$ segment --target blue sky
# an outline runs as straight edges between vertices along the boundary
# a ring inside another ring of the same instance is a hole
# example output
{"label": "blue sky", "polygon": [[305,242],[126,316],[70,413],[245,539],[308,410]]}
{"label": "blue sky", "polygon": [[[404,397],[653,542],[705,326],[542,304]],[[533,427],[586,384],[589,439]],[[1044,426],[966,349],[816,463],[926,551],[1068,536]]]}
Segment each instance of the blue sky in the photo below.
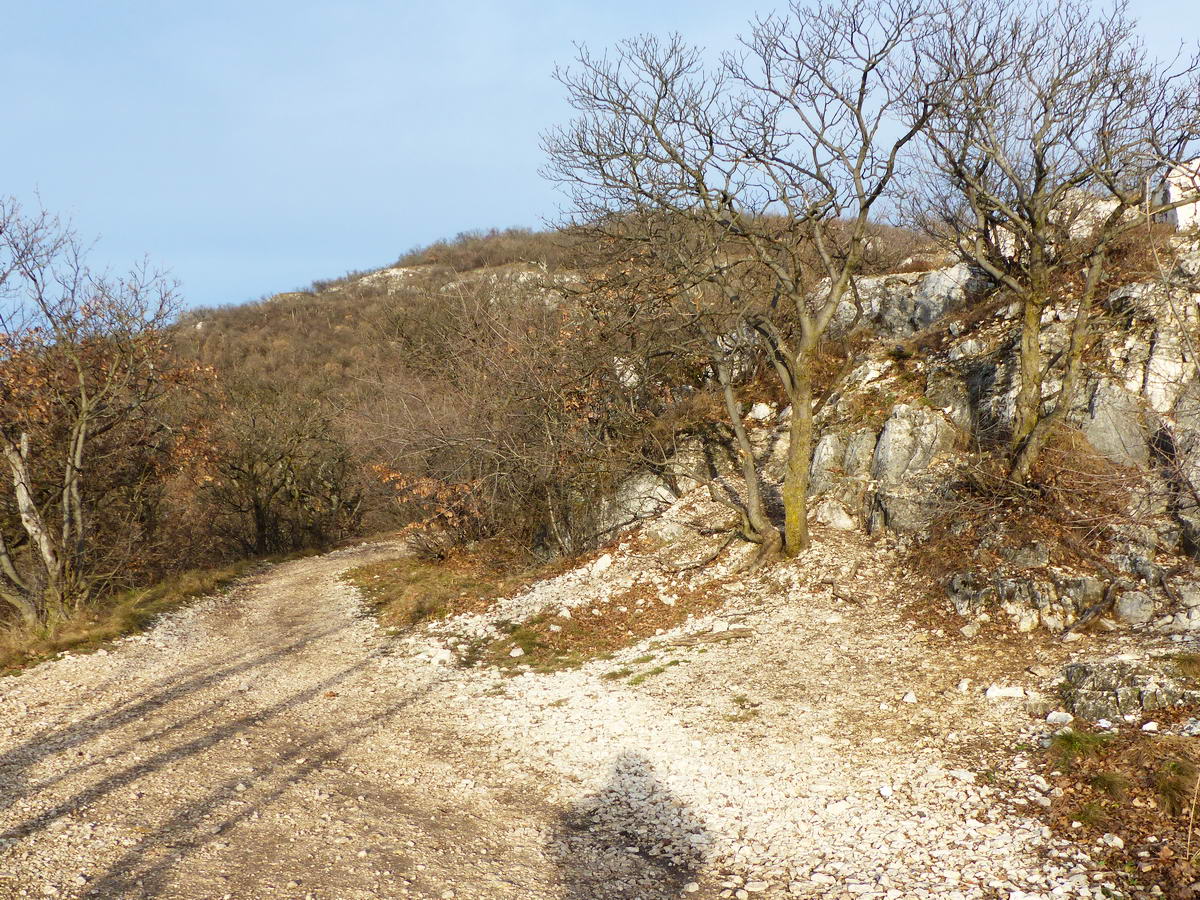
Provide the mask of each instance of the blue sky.
{"label": "blue sky", "polygon": [[[6,85],[0,157],[0,192],[70,217],[83,237],[98,237],[92,260],[118,269],[145,254],[180,279],[189,305],[216,305],[243,301],[392,261],[408,248],[468,229],[540,224],[557,213],[558,194],[539,178],[539,133],[570,115],[550,74],[556,62],[570,62],[576,40],[599,46],[638,32],[672,32],[713,49],[728,47],[754,10],[777,6],[703,0],[580,2],[323,2],[55,0],[0,0],[0,80]],[[1167,50],[1200,36],[1200,19],[1179,17],[1177,4],[1149,0],[1132,4],[1153,47]]]}

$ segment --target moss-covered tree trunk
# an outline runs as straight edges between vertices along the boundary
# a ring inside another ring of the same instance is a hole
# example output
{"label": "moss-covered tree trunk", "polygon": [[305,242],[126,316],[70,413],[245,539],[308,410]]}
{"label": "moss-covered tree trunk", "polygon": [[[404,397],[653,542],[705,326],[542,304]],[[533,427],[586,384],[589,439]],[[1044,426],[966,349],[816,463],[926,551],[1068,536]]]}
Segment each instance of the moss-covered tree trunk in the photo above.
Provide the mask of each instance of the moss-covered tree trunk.
{"label": "moss-covered tree trunk", "polygon": [[810,547],[810,538],[807,521],[807,500],[813,439],[811,352],[800,350],[796,355],[792,371],[791,412],[787,466],[783,488],[783,498],[785,517],[784,541],[786,554],[793,557]]}

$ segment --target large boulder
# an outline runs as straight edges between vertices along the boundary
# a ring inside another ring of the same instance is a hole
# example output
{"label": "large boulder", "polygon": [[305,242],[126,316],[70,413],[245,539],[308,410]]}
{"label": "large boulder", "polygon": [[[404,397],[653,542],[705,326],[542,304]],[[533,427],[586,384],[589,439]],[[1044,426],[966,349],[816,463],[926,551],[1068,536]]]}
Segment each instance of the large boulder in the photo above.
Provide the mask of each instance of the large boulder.
{"label": "large boulder", "polygon": [[1092,386],[1082,424],[1083,433],[1092,447],[1102,455],[1122,465],[1145,466],[1150,460],[1150,449],[1142,402],[1127,391],[1108,380],[1100,380]]}
{"label": "large boulder", "polygon": [[883,428],[873,454],[870,472],[875,487],[870,522],[872,532],[884,527],[899,531],[918,531],[928,526],[944,499],[945,481],[931,468],[955,447],[957,430],[939,410],[915,404],[897,404]]}
{"label": "large boulder", "polygon": [[871,466],[871,476],[881,484],[894,485],[902,483],[910,474],[927,469],[937,456],[950,450],[954,443],[954,429],[940,411],[914,404],[896,404],[885,424],[875,448]]}

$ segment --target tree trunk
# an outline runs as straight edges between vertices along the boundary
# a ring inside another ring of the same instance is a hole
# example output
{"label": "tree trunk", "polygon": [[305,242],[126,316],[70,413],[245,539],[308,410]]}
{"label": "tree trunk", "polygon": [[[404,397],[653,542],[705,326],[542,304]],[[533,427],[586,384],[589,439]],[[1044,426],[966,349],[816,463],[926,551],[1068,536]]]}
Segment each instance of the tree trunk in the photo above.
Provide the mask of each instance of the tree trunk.
{"label": "tree trunk", "polygon": [[256,498],[253,503],[254,545],[254,555],[263,556],[268,552],[271,536],[270,514],[265,505]]}
{"label": "tree trunk", "polygon": [[762,545],[761,559],[768,559],[779,554],[783,543],[781,535],[766,513],[753,448],[743,423],[741,405],[734,392],[731,373],[726,362],[719,362],[716,366],[728,417],[735,436],[740,464],[746,492],[745,512],[748,525]]}
{"label": "tree trunk", "polygon": [[8,590],[0,590],[0,597],[16,610],[22,623],[31,630],[36,630],[45,624],[36,605],[27,597]]}
{"label": "tree trunk", "polygon": [[1018,371],[1019,387],[1015,402],[1013,428],[1009,444],[1014,458],[1034,429],[1040,417],[1042,384],[1042,363],[1040,337],[1042,304],[1033,296],[1027,296],[1023,302],[1023,318],[1020,336],[1018,359]]}
{"label": "tree trunk", "polygon": [[809,352],[801,351],[796,354],[793,370],[792,410],[790,423],[787,468],[783,488],[783,499],[785,514],[785,550],[788,556],[794,556],[809,548],[810,542],[807,520],[807,494],[809,483],[813,433],[811,360]]}
{"label": "tree trunk", "polygon": [[33,495],[31,478],[28,467],[29,443],[27,434],[21,434],[18,441],[6,436],[3,442],[3,453],[12,474],[14,493],[23,528],[38,553],[45,577],[43,592],[43,608],[37,611],[48,621],[62,618],[64,613],[64,593],[62,563],[52,536],[46,527]]}
{"label": "tree trunk", "polygon": [[1038,459],[1050,440],[1056,427],[1065,419],[1073,404],[1083,373],[1083,356],[1090,333],[1090,315],[1097,287],[1104,268],[1105,257],[1102,253],[1090,258],[1083,293],[1078,302],[1072,327],[1062,383],[1052,411],[1048,415],[1038,417],[1022,442],[1017,446],[1010,470],[1010,479],[1018,484],[1026,484]]}

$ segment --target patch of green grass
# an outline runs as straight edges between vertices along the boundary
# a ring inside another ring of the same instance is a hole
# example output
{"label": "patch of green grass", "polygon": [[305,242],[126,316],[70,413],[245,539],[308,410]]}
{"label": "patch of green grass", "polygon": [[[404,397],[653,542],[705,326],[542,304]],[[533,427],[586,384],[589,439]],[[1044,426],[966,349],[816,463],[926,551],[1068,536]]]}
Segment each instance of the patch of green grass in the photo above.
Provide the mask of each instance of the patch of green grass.
{"label": "patch of green grass", "polygon": [[634,670],[627,668],[620,668],[603,674],[601,677],[606,680],[619,680],[630,676],[634,674]]}
{"label": "patch of green grass", "polygon": [[532,655],[546,646],[541,640],[539,633],[530,627],[523,625],[512,629],[509,636],[509,643],[514,647],[520,648],[525,655]]}
{"label": "patch of green grass", "polygon": [[649,679],[665,672],[667,668],[666,666],[658,666],[633,676],[626,682],[631,686],[637,686],[643,684]]}
{"label": "patch of green grass", "polygon": [[759,709],[746,709],[734,714],[728,714],[724,716],[725,721],[732,723],[738,723],[750,721],[759,715]]}
{"label": "patch of green grass", "polygon": [[1094,826],[1103,823],[1107,818],[1107,814],[1101,804],[1096,801],[1089,801],[1077,807],[1070,812],[1070,818],[1087,826]]}
{"label": "patch of green grass", "polygon": [[631,661],[631,665],[643,665],[652,662],[655,658],[655,654],[647,654]]}

